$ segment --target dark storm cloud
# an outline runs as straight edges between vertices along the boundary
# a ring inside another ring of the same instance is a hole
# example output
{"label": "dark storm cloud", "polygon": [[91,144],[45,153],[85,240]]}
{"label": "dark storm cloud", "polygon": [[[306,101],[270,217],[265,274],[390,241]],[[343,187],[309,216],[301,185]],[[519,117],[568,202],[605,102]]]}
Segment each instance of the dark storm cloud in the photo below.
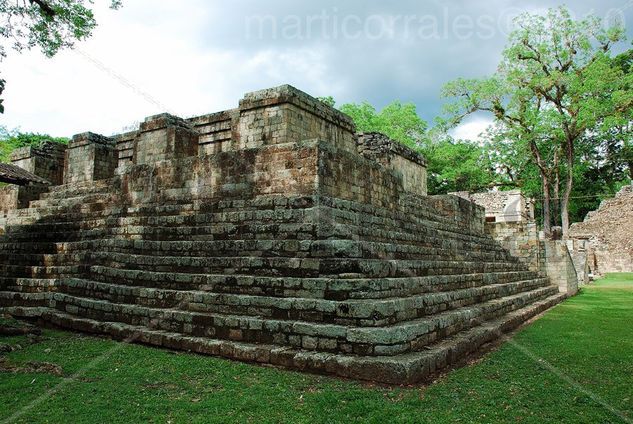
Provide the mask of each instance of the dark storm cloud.
{"label": "dark storm cloud", "polygon": [[[247,56],[263,51],[290,51],[298,49],[320,49],[326,70],[322,84],[333,86],[330,93],[313,93],[321,95],[333,94],[341,101],[367,101],[381,106],[395,99],[416,102],[422,116],[430,121],[441,111],[440,89],[444,83],[458,77],[479,77],[494,72],[511,26],[512,18],[523,11],[541,11],[564,4],[556,1],[541,1],[521,2],[501,0],[483,1],[424,1],[404,0],[389,2],[375,0],[329,1],[314,2],[282,0],[237,0],[216,9],[210,16],[210,22],[199,39],[207,46],[240,51]],[[609,19],[622,18],[630,35],[633,24],[633,3],[626,0],[582,0],[568,6],[577,17],[592,13]],[[270,83],[303,82],[302,74],[287,74]],[[303,89],[310,91],[316,87],[302,85]]]}

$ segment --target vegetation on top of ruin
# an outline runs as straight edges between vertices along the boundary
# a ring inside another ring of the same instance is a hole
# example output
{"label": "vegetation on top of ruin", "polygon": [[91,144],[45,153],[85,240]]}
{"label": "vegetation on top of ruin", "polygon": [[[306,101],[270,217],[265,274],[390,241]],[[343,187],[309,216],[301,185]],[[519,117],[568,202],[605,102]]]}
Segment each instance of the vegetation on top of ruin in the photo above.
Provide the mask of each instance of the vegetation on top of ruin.
{"label": "vegetation on top of ruin", "polygon": [[11,153],[16,149],[29,146],[38,146],[45,142],[51,142],[63,144],[67,144],[69,140],[68,138],[60,137],[53,137],[45,134],[31,133],[23,133],[17,130],[8,130],[4,127],[0,126],[0,162],[5,163],[9,162]]}
{"label": "vegetation on top of ruin", "polygon": [[[578,296],[567,300],[521,331],[497,350],[466,367],[452,371],[429,386],[396,388],[310,375],[239,363],[216,358],[121,343],[64,332],[47,330],[41,334],[0,338],[0,421],[22,411],[12,422],[288,422],[407,422],[447,423],[452,422],[585,422],[625,422],[633,419],[633,386],[629,383],[633,370],[633,336],[629,328],[633,315],[633,274],[613,275],[584,288]],[[24,409],[45,395],[46,401]],[[0,325],[15,325],[14,321],[0,320]]]}

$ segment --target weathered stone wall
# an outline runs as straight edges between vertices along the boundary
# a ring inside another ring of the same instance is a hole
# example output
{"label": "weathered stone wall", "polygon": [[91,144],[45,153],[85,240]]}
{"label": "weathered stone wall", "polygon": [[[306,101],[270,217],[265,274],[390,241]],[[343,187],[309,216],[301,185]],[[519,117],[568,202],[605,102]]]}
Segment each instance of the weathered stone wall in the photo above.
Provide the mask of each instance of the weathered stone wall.
{"label": "weathered stone wall", "polygon": [[[175,185],[170,190],[188,191],[194,195],[209,196],[214,194],[251,191],[253,195],[279,192],[300,187],[314,191],[317,183],[322,187],[323,193],[375,204],[379,206],[394,206],[403,192],[426,195],[426,160],[418,154],[380,134],[355,136],[353,122],[346,115],[289,86],[281,87],[247,94],[240,102],[239,108],[189,119],[185,121],[164,115],[148,118],[137,131],[115,137],[119,171],[129,182],[134,197],[147,199],[155,197],[157,191],[156,180],[164,185],[165,175],[181,165],[162,164],[156,162],[188,157],[192,158],[171,183]],[[151,170],[136,168],[140,165],[152,165],[151,169],[156,181],[150,181],[148,174]],[[229,170],[232,162],[242,162],[241,170]],[[143,184],[136,184],[133,180],[140,174],[145,175]],[[320,154],[322,162],[318,171],[315,162]],[[279,154],[280,159],[270,160],[269,154]],[[303,165],[307,160],[311,163],[310,171]],[[277,145],[283,146],[276,149],[262,149]],[[306,150],[306,143],[311,144],[315,148]],[[205,164],[205,160],[213,162],[213,166]]]}
{"label": "weathered stone wall", "polygon": [[8,185],[6,186],[0,187],[0,212],[5,212],[11,210],[17,209],[19,204],[18,203],[18,186]]}
{"label": "weathered stone wall", "polygon": [[241,148],[255,147],[268,144],[295,142],[313,139],[326,140],[335,147],[352,152],[356,152],[356,146],[354,138],[355,126],[350,117],[299,91],[289,86],[282,86],[277,88],[249,93],[240,101],[239,107],[240,113],[238,131],[234,136],[234,142]]}
{"label": "weathered stone wall", "polygon": [[133,163],[136,165],[150,165],[161,161],[194,156],[198,155],[198,134],[189,123],[182,119],[168,114],[160,115],[149,117],[140,125],[139,131],[134,146]]}
{"label": "weathered stone wall", "polygon": [[566,293],[573,295],[577,293],[579,280],[576,271],[572,258],[565,242],[558,240],[545,240],[541,242],[543,251],[543,264],[546,273],[552,283],[558,286],[561,293]]}
{"label": "weathered stone wall", "polygon": [[[587,258],[589,269],[597,275],[615,272],[633,272],[633,186],[626,186],[617,194],[615,198],[604,201],[598,210],[590,213],[582,223],[573,224],[570,229],[570,237],[575,255],[577,259]],[[584,265],[579,263],[578,267],[584,268]]]}
{"label": "weathered stone wall", "polygon": [[484,233],[485,215],[485,210],[480,206],[457,196],[451,195],[441,195],[437,196],[430,196],[425,199],[433,208],[434,212],[445,219],[449,220],[454,227],[466,229],[472,232],[482,234]]}
{"label": "weathered stone wall", "polygon": [[532,201],[525,198],[522,194],[520,190],[515,190],[511,191],[497,191],[482,193],[478,193],[458,192],[453,194],[467,199],[485,208],[486,212],[486,219],[490,222],[530,222],[534,220],[534,214]]}
{"label": "weathered stone wall", "polygon": [[92,133],[85,133],[74,136],[69,144],[66,156],[64,174],[64,180],[65,184],[75,183],[85,181],[94,181],[109,178],[114,175],[114,171],[118,164],[115,147],[115,143],[113,139]]}
{"label": "weathered stone wall", "polygon": [[[49,142],[45,142],[38,146],[30,146],[17,149],[13,151],[10,158],[13,164],[47,180],[54,185],[60,185],[63,181],[64,163],[66,146],[58,143]],[[47,187],[43,185],[34,185],[30,186],[8,186],[0,187],[0,211],[4,214],[9,211],[29,207],[29,203],[34,200],[38,199],[41,194],[47,191]]]}
{"label": "weathered stone wall", "polygon": [[578,286],[585,283],[584,275],[577,272],[571,253],[564,242],[560,241],[540,240],[537,226],[535,222],[518,221],[520,222],[487,222],[485,228],[487,233],[498,242],[515,257],[519,258],[524,263],[533,271],[549,277],[553,284],[557,285],[562,293],[575,294],[578,290]]}
{"label": "weathered stone wall", "polygon": [[29,208],[30,202],[39,199],[40,195],[48,190],[48,186],[43,185],[21,186],[8,185],[0,188],[0,230],[4,224],[2,221],[10,212],[22,209]]}
{"label": "weathered stone wall", "polygon": [[62,184],[63,180],[64,165],[64,161],[66,146],[58,143],[46,142],[38,146],[30,146],[17,149],[13,152],[10,157],[12,164],[20,167],[30,172],[47,180],[54,185]]}
{"label": "weathered stone wall", "polygon": [[199,155],[202,156],[209,154],[224,152],[236,149],[236,145],[232,142],[233,138],[233,133],[238,131],[238,125],[240,113],[238,108],[231,110],[215,113],[194,118],[189,120],[199,134]]}
{"label": "weathered stone wall", "polygon": [[543,253],[540,245],[537,225],[533,222],[487,222],[485,228],[486,232],[497,241],[514,256],[521,259],[533,271],[543,271],[541,264]]}
{"label": "weathered stone wall", "polygon": [[427,161],[423,156],[399,143],[392,140],[380,133],[361,133],[357,135],[357,143],[358,153],[367,158],[378,162],[386,168],[401,173],[403,180],[403,185],[405,190],[423,196],[427,195]]}
{"label": "weathered stone wall", "polygon": [[117,168],[124,168],[128,165],[133,164],[134,149],[135,141],[138,136],[138,131],[133,131],[122,134],[116,135],[114,138],[115,142],[115,146],[117,161]]}
{"label": "weathered stone wall", "polygon": [[578,279],[580,285],[588,284],[593,276],[595,268],[595,259],[593,253],[584,246],[581,248],[574,248],[575,240],[568,240],[566,243],[574,265]]}
{"label": "weathered stone wall", "polygon": [[190,157],[177,160],[164,161],[150,165],[134,165],[122,177],[124,182],[123,190],[129,197],[131,204],[136,205],[144,203],[166,202],[175,199],[186,197],[193,199],[224,198],[250,198],[260,195],[283,194],[288,195],[316,192],[317,172],[318,142],[293,144],[281,144],[237,151],[228,151],[200,157]]}

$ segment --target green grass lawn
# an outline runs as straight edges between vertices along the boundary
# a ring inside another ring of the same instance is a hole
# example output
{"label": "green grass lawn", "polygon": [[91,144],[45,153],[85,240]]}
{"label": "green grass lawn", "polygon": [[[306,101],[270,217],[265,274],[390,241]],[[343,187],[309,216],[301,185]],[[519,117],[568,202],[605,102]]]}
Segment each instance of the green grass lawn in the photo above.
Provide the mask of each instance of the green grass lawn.
{"label": "green grass lawn", "polygon": [[[428,387],[391,388],[242,364],[215,358],[174,352],[136,345],[130,345],[58,331],[47,331],[35,342],[25,337],[3,338],[0,342],[22,348],[5,354],[0,375],[0,422],[10,418],[10,422],[97,423],[126,422],[251,422],[255,423],[348,422],[404,423],[421,422],[521,422],[528,423],[561,422],[609,423],[633,421],[633,273],[610,276],[586,288],[576,297],[553,309],[476,364],[453,371]],[[56,364],[63,372],[34,372],[38,362]]]}

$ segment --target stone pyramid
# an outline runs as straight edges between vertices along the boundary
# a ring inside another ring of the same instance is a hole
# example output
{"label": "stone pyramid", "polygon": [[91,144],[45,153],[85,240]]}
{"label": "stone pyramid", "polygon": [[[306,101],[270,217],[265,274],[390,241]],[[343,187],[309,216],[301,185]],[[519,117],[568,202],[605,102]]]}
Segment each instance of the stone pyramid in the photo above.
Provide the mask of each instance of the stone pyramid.
{"label": "stone pyramid", "polygon": [[338,376],[399,384],[418,382],[562,300],[565,296],[484,234],[484,209],[456,196],[426,196],[426,162],[419,154],[379,134],[357,134],[350,118],[289,85],[247,94],[236,109],[185,120],[167,114],[147,118],[137,131],[110,138],[88,133],[75,136],[65,154],[63,184],[51,187],[25,208],[9,210],[0,221],[0,312],[37,319],[68,329],[107,335],[117,339]]}

